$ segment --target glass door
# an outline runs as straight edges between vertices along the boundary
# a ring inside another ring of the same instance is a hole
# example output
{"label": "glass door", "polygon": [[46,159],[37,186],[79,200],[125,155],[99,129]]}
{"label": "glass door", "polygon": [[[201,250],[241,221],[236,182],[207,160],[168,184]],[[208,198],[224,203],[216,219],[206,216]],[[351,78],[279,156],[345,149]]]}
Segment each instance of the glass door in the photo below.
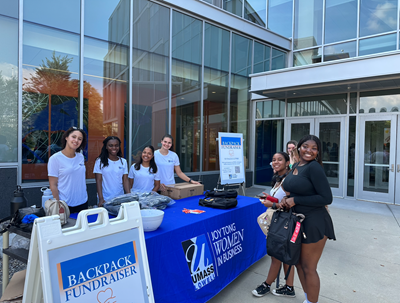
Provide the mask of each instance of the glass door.
{"label": "glass door", "polygon": [[[314,134],[315,128],[314,120],[316,120],[312,118],[310,119],[286,119],[286,125],[285,129],[289,130],[285,133],[285,143],[289,141],[290,140],[296,140],[297,142],[304,136],[308,134]],[[285,146],[286,148],[286,143]]]}
{"label": "glass door", "polygon": [[333,196],[343,197],[343,179],[340,177],[344,175],[344,140],[343,135],[345,131],[344,118],[340,117],[338,118],[317,118],[315,125],[316,127],[315,132],[321,141],[322,149],[319,156],[321,156],[324,170],[330,184]]}
{"label": "glass door", "polygon": [[386,116],[372,117],[368,116],[360,117],[360,145],[358,176],[358,198],[367,200],[384,202],[389,203],[394,203],[395,187],[395,163],[396,141],[396,135],[397,116],[393,116],[385,115]]}
{"label": "glass door", "polygon": [[290,119],[286,120],[288,132],[286,134],[285,142],[292,140],[298,141],[305,135],[312,134],[317,136],[321,139],[322,148],[321,155],[324,169],[331,187],[333,195],[337,197],[343,197],[343,183],[344,181],[342,177],[344,174],[344,139],[343,135],[345,131],[345,117],[324,117],[326,118]]}

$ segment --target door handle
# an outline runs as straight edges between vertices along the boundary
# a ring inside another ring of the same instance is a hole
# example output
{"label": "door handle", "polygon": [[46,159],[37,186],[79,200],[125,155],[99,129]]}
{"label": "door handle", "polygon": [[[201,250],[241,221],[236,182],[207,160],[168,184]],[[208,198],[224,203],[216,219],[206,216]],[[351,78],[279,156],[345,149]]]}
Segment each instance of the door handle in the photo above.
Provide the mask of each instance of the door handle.
{"label": "door handle", "polygon": [[391,167],[391,171],[394,172],[394,164],[392,164]]}
{"label": "door handle", "polygon": [[397,172],[400,172],[400,164],[398,164],[397,167]]}

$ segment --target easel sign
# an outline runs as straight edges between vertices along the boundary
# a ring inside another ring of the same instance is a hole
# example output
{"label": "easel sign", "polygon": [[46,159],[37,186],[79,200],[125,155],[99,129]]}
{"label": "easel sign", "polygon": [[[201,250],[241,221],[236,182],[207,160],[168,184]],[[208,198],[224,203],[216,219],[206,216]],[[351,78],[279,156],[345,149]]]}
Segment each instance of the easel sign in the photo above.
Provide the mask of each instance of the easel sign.
{"label": "easel sign", "polygon": [[219,132],[218,135],[219,157],[220,167],[220,177],[222,185],[229,184],[243,184],[245,181],[244,159],[243,152],[244,147],[243,140],[243,134],[239,133],[227,133]]}
{"label": "easel sign", "polygon": [[[70,228],[62,229],[58,216],[45,217],[36,219],[32,233],[26,278],[23,299],[23,303],[36,303],[40,302],[51,303],[85,303],[89,302],[102,303],[126,303],[141,302],[150,303],[154,302],[146,249],[139,206],[137,202],[122,203],[118,217],[110,220],[107,212],[103,207],[80,212],[75,226]],[[87,216],[98,213],[98,218],[96,222],[88,223]]]}

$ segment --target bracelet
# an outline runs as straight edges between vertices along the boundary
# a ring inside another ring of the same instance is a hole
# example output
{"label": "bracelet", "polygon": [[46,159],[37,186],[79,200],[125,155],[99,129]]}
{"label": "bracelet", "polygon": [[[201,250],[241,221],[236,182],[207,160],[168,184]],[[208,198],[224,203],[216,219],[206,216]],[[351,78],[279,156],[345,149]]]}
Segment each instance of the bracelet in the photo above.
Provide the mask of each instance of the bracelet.
{"label": "bracelet", "polygon": [[186,182],[191,183],[192,179],[190,177],[189,180]]}
{"label": "bracelet", "polygon": [[272,205],[272,209],[274,210],[278,209],[277,208],[275,201]]}

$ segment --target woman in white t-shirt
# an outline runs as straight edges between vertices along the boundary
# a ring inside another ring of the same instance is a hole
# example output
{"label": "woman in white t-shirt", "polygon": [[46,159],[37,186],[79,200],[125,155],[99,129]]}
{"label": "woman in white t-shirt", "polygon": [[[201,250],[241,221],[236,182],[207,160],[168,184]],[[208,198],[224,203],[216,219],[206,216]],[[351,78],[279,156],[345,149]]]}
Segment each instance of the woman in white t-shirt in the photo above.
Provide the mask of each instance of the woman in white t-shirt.
{"label": "woman in white t-shirt", "polygon": [[101,206],[107,201],[117,196],[130,192],[128,177],[128,170],[127,161],[122,157],[121,146],[121,140],[115,136],[108,136],[103,142],[103,146],[100,155],[96,160],[93,172],[95,175],[97,190],[98,201],[99,201],[98,205]]}
{"label": "woman in white t-shirt", "polygon": [[194,184],[199,184],[199,182],[194,181],[183,173],[180,167],[180,163],[178,155],[172,151],[173,139],[171,135],[165,135],[161,141],[161,148],[154,153],[155,161],[157,165],[159,171],[161,186],[162,191],[165,189],[164,185],[175,184],[174,171],[183,181]]}
{"label": "woman in white t-shirt", "polygon": [[87,208],[88,206],[87,200],[86,179],[85,174],[86,172],[84,156],[81,152],[86,146],[86,134],[83,130],[76,127],[71,127],[62,135],[62,150],[51,156],[48,163],[48,170],[49,182],[53,197],[58,200],[64,200],[69,207],[71,213],[75,213]]}
{"label": "woman in white t-shirt", "polygon": [[[277,286],[277,288],[271,291],[271,285],[275,280],[280,270],[282,262],[271,256],[271,265],[266,280],[264,281],[252,291],[253,296],[261,297],[271,292],[277,296],[295,297],[295,293],[293,285],[294,283],[294,267],[292,267],[285,285],[283,286]],[[288,175],[289,171],[290,158],[288,154],[284,152],[278,152],[273,155],[272,162],[272,166],[275,173],[272,180],[272,188],[269,195],[275,197],[280,202],[287,193],[283,190],[282,185],[286,176]],[[263,200],[261,203],[267,207],[274,209],[280,208],[280,204],[272,202],[266,199],[269,194],[263,193],[264,197],[259,199]],[[289,267],[286,263],[284,266],[285,274]],[[268,235],[267,240],[268,242]]]}
{"label": "woman in white t-shirt", "polygon": [[160,181],[158,173],[158,169],[154,159],[154,147],[148,144],[143,150],[140,159],[131,168],[129,174],[129,182],[133,192],[143,192],[158,191],[160,186]]}

